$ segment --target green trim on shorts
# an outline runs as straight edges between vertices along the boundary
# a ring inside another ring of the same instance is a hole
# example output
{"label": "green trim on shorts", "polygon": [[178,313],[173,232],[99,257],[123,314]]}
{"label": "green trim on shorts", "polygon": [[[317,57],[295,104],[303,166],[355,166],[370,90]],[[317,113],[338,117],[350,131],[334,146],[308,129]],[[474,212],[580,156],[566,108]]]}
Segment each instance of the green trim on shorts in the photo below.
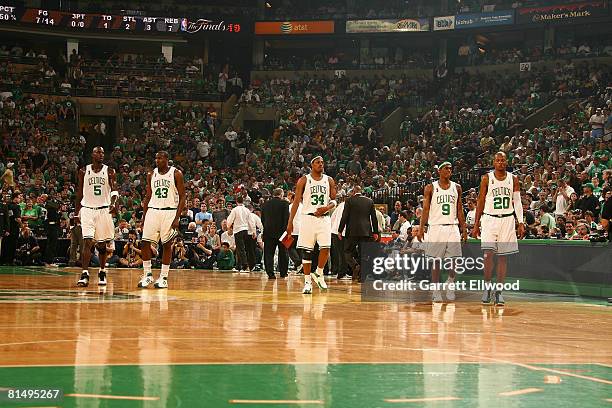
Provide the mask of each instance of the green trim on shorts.
{"label": "green trim on shorts", "polygon": [[114,238],[110,238],[108,239],[100,240],[96,240],[96,243],[105,243],[114,241]]}
{"label": "green trim on shorts", "polygon": [[153,244],[157,244],[158,242],[148,239],[144,238],[142,238],[141,241],[143,241],[148,242]]}
{"label": "green trim on shorts", "polygon": [[163,246],[164,245],[171,241],[171,240],[175,238],[180,234],[175,230],[173,230],[173,234],[165,241],[161,240]]}

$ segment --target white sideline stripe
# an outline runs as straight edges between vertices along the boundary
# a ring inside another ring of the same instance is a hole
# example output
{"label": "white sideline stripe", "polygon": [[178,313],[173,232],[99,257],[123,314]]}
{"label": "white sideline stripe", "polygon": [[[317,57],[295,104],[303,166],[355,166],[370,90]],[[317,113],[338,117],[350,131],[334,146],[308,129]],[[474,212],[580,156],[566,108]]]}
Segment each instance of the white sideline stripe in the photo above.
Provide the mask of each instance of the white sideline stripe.
{"label": "white sideline stripe", "polygon": [[229,403],[234,404],[324,404],[324,401],[320,400],[229,400]]}
{"label": "white sideline stripe", "polygon": [[422,398],[400,399],[384,399],[385,402],[392,403],[411,403],[421,402],[444,401],[448,401],[461,400],[461,398],[455,397],[430,397],[428,398]]}
{"label": "white sideline stripe", "polygon": [[527,388],[525,389],[518,390],[512,391],[499,393],[498,395],[501,396],[514,396],[528,394],[542,391],[542,389],[538,388]]}
{"label": "white sideline stripe", "polygon": [[122,400],[126,400],[149,401],[157,401],[161,398],[157,397],[133,396],[117,396],[111,395],[89,394],[65,394],[65,397],[84,398],[101,399]]}

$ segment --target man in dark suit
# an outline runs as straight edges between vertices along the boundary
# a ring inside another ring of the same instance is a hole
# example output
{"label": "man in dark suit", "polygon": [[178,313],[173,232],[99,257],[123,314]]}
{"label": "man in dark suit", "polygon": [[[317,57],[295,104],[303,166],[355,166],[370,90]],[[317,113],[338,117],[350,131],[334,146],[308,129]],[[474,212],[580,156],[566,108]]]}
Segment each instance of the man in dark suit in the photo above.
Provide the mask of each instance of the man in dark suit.
{"label": "man in dark suit", "polygon": [[353,196],[346,201],[338,231],[343,231],[346,226],[346,240],[344,244],[344,252],[346,261],[353,273],[353,280],[359,280],[360,262],[360,244],[363,242],[369,242],[373,239],[378,240],[379,229],[374,204],[370,198],[361,195],[361,186],[355,186],[353,189]]}
{"label": "man in dark suit", "polygon": [[273,197],[263,204],[261,219],[263,226],[264,258],[266,273],[270,279],[275,279],[274,268],[274,254],[277,246],[279,250],[278,261],[281,279],[288,276],[288,256],[286,248],[278,241],[285,231],[289,218],[289,202],[283,199],[283,191],[280,187],[273,190]]}

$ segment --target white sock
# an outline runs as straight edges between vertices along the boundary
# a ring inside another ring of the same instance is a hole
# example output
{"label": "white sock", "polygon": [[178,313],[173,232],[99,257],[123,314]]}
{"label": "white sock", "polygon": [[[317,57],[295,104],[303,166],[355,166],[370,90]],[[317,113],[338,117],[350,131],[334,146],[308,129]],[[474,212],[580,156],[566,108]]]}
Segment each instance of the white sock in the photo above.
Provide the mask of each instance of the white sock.
{"label": "white sock", "polygon": [[168,265],[162,264],[161,269],[160,278],[167,278],[169,273],[170,265]]}
{"label": "white sock", "polygon": [[316,274],[319,276],[323,276],[324,274],[324,269],[319,267],[317,267],[316,270]]}
{"label": "white sock", "polygon": [[83,269],[82,272],[83,273],[87,274],[88,275],[89,275],[89,271],[87,269]]}
{"label": "white sock", "polygon": [[311,283],[311,276],[309,273],[308,275],[304,275],[305,284],[306,283]]}
{"label": "white sock", "polygon": [[145,275],[152,275],[151,259],[147,261],[143,261],[143,266]]}

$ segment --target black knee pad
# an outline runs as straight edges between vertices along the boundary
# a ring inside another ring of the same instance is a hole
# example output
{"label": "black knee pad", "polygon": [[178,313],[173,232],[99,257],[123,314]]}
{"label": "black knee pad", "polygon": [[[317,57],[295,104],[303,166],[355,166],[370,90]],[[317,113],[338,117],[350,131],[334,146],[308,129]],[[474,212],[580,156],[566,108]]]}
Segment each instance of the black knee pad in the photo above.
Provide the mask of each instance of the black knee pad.
{"label": "black knee pad", "polygon": [[314,255],[312,250],[304,249],[300,249],[302,261],[304,263],[312,263],[313,258],[313,254]]}

